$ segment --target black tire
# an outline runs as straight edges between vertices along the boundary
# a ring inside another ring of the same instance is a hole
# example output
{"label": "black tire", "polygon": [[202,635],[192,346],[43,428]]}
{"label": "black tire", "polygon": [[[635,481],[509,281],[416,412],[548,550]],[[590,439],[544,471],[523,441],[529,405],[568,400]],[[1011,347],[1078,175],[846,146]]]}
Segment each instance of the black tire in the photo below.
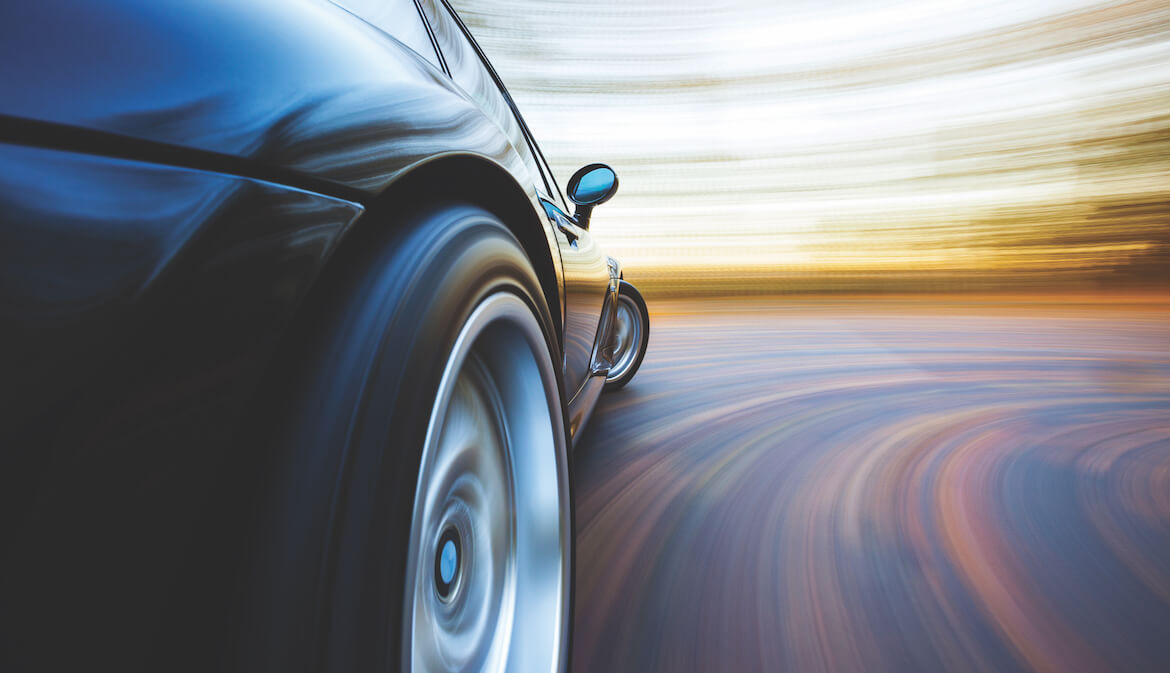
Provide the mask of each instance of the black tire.
{"label": "black tire", "polygon": [[[619,284],[618,307],[619,313],[616,319],[621,321],[623,306],[628,309],[627,315],[629,319],[640,321],[634,333],[636,337],[633,343],[626,346],[637,348],[629,354],[629,360],[617,371],[611,371],[603,390],[607,392],[617,390],[625,386],[636,375],[648,348],[650,325],[648,310],[644,299],[636,287],[623,279]],[[615,366],[623,364],[621,352],[615,352]]]}
{"label": "black tire", "polygon": [[254,670],[410,670],[407,643],[407,568],[420,569],[408,559],[420,465],[436,396],[460,334],[477,308],[494,301],[527,306],[543,340],[543,349],[532,348],[541,375],[531,385],[540,386],[551,376],[553,387],[540,389],[548,403],[554,461],[564,478],[558,491],[567,521],[560,635],[559,671],[567,669],[572,608],[572,503],[569,495],[566,412],[552,319],[532,265],[513,235],[492,215],[471,205],[424,210],[405,218],[405,225],[381,232],[348,249],[330,267],[343,269],[316,295],[311,336],[293,357],[295,373],[282,384],[284,395],[273,415],[272,490],[258,536],[251,580],[251,617],[242,648],[244,666]]}

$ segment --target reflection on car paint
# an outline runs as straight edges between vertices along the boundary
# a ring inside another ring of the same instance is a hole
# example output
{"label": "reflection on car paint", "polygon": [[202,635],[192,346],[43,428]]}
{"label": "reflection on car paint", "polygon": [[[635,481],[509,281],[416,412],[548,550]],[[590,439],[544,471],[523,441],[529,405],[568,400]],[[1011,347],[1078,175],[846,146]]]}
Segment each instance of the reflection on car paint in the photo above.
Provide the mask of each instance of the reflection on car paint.
{"label": "reflection on car paint", "polygon": [[3,326],[0,398],[0,515],[5,531],[20,531],[20,542],[5,553],[4,616],[19,615],[27,633],[72,633],[70,651],[36,652],[37,664],[47,667],[76,648],[108,661],[112,647],[125,662],[124,644],[92,626],[115,606],[149,620],[176,597],[128,592],[130,586],[171,586],[203,553],[176,545],[176,533],[194,526],[204,505],[187,485],[223,479],[223,461],[239,462],[228,450],[238,438],[232,434],[254,407],[254,384],[271,361],[282,334],[323,260],[362,208],[352,203],[233,176],[0,144],[0,322]]}

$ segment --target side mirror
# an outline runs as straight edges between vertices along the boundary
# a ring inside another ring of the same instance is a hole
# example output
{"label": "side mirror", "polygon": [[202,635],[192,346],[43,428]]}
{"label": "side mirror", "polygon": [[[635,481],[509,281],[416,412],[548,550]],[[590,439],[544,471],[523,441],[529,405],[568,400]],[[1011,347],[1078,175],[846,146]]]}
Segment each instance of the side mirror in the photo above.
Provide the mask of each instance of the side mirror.
{"label": "side mirror", "polygon": [[584,229],[588,229],[592,208],[609,200],[616,193],[619,183],[616,174],[612,168],[605,164],[595,163],[586,166],[575,172],[568,182],[567,191],[569,197],[577,206],[574,215],[577,225]]}

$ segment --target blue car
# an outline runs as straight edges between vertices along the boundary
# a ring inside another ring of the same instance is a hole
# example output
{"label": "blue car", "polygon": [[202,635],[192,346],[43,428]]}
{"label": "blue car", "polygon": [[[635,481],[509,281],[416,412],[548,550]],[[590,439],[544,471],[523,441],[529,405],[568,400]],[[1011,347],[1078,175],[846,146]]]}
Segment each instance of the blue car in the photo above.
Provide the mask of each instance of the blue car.
{"label": "blue car", "polygon": [[0,6],[0,468],[4,546],[0,600],[2,670],[243,670],[564,671],[568,663],[573,592],[571,451],[602,391],[623,386],[637,372],[650,336],[645,302],[588,232],[592,209],[613,197],[619,179],[604,163],[583,167],[566,185],[570,207],[504,85],[453,10],[440,0],[37,0]]}

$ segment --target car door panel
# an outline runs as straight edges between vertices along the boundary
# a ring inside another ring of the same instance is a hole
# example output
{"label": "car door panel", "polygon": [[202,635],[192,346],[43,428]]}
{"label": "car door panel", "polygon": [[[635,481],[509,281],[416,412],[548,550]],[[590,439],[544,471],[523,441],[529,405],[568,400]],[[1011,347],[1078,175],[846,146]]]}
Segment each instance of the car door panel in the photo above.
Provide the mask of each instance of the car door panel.
{"label": "car door panel", "polygon": [[595,351],[603,324],[602,317],[610,293],[611,279],[607,258],[589,231],[576,226],[567,215],[556,206],[546,201],[543,204],[553,226],[561,254],[565,290],[564,343],[564,366],[565,386],[570,398],[574,398],[590,377],[596,374],[593,370]]}

